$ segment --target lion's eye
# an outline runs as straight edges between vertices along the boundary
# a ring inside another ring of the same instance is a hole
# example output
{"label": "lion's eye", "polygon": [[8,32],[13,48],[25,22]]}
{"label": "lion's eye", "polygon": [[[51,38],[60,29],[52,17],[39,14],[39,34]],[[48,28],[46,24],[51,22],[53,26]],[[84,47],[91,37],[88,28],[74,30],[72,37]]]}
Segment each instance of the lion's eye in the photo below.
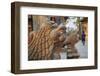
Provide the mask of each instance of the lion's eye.
{"label": "lion's eye", "polygon": [[62,34],[63,32],[64,31],[59,32]]}
{"label": "lion's eye", "polygon": [[60,32],[61,35],[63,32],[63,30],[58,31]]}

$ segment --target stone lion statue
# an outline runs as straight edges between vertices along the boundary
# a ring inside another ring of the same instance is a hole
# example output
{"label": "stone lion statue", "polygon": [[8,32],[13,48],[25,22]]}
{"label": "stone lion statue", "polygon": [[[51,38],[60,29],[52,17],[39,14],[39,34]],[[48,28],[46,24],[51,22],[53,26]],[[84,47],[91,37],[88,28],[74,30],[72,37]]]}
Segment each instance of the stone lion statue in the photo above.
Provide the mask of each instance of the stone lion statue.
{"label": "stone lion statue", "polygon": [[68,46],[68,40],[66,34],[66,27],[62,25],[58,25],[60,26],[50,23],[52,22],[47,22],[43,23],[40,27],[38,31],[32,31],[30,34],[28,40],[29,38],[28,43],[28,59],[31,60],[50,60],[55,58],[56,59],[61,59],[60,52],[63,51],[64,48],[67,44]]}

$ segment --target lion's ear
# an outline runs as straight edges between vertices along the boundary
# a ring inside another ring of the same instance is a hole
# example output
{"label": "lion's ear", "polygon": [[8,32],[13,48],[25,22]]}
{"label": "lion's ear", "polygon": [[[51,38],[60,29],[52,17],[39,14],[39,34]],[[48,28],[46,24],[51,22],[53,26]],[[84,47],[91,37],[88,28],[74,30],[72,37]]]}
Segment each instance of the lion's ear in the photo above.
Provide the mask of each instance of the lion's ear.
{"label": "lion's ear", "polygon": [[56,30],[57,31],[62,30],[66,30],[66,27],[63,25],[59,25]]}

